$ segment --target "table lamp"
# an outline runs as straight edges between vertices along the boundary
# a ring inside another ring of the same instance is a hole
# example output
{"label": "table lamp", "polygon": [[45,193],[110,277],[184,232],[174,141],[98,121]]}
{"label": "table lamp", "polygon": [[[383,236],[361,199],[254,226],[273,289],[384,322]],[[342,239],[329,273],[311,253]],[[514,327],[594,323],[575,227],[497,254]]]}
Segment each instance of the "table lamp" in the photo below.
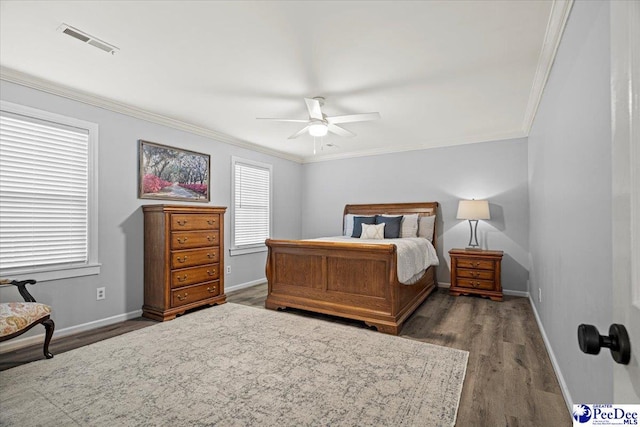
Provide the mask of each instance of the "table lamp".
{"label": "table lamp", "polygon": [[477,228],[478,220],[490,219],[489,204],[487,200],[460,200],[459,202],[457,214],[457,219],[463,219],[469,221],[471,235],[470,236],[470,240],[468,246],[469,249],[479,249],[479,246],[477,238]]}

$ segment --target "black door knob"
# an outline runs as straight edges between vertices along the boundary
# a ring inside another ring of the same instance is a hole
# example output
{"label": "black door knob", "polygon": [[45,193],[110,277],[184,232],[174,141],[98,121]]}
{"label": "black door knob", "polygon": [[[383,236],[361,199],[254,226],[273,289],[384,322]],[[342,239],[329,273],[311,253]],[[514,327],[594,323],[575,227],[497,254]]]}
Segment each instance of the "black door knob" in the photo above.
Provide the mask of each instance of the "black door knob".
{"label": "black door knob", "polygon": [[581,351],[587,354],[599,354],[601,347],[609,348],[613,359],[618,363],[626,365],[630,360],[631,347],[629,337],[625,327],[620,324],[612,324],[609,329],[609,336],[600,335],[597,328],[592,325],[581,324],[578,328],[578,340]]}

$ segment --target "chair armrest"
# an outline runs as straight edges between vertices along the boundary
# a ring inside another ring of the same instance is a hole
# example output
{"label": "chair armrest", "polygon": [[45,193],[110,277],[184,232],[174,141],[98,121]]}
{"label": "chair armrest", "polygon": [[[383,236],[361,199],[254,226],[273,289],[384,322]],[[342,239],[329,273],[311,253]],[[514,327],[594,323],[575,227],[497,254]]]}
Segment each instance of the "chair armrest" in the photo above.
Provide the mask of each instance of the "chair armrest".
{"label": "chair armrest", "polygon": [[35,298],[30,294],[26,288],[26,284],[35,284],[36,280],[31,279],[22,281],[15,281],[17,280],[10,281],[5,279],[0,282],[3,284],[10,284],[18,287],[19,292],[26,302],[36,302]]}

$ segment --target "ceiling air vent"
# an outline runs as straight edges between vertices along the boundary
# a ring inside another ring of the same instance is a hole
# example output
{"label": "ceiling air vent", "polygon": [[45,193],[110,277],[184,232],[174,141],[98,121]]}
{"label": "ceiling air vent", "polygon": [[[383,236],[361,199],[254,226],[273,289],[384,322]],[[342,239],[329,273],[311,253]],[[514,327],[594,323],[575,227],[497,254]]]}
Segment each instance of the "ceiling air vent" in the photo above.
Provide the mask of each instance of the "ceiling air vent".
{"label": "ceiling air vent", "polygon": [[57,30],[61,32],[83,42],[109,53],[114,54],[120,50],[117,47],[101,40],[82,31],[63,23]]}

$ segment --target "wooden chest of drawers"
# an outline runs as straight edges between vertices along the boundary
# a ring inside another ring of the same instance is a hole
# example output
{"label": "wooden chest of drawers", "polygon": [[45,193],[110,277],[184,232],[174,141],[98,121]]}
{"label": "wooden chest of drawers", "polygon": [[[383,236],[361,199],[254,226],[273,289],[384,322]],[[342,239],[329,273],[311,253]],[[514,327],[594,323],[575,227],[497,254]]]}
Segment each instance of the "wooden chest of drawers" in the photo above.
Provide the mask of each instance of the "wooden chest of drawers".
{"label": "wooden chest of drawers", "polygon": [[503,297],[501,282],[501,262],[504,251],[453,249],[449,251],[451,262],[451,281],[450,294],[454,295],[469,294],[475,294],[484,296],[496,301],[502,301]]}
{"label": "wooden chest of drawers", "polygon": [[174,319],[178,314],[183,314],[186,310],[207,304],[212,305],[226,302],[224,291],[224,254],[223,249],[224,215],[226,207],[200,207],[179,205],[143,205],[144,219],[144,295],[143,316],[162,321]]}

